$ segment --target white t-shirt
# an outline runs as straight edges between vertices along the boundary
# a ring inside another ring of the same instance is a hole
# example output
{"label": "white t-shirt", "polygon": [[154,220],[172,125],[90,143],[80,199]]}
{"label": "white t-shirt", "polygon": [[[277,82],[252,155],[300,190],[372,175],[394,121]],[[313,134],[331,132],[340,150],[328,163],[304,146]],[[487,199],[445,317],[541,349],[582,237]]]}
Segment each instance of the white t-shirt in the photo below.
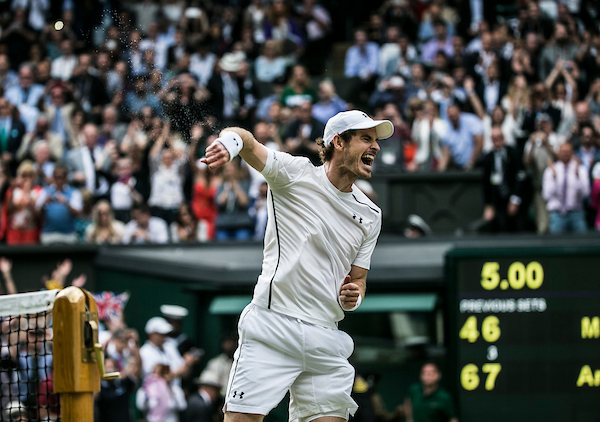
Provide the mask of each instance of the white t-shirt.
{"label": "white t-shirt", "polygon": [[344,312],[337,301],[342,282],[353,265],[369,270],[371,257],[381,228],[381,210],[353,184],[351,193],[340,192],[328,179],[323,166],[316,167],[305,157],[295,157],[283,152],[269,151],[265,167],[261,173],[269,183],[268,208],[268,220],[264,243],[264,256],[261,274],[254,291],[253,304],[316,324],[333,328],[344,316]]}

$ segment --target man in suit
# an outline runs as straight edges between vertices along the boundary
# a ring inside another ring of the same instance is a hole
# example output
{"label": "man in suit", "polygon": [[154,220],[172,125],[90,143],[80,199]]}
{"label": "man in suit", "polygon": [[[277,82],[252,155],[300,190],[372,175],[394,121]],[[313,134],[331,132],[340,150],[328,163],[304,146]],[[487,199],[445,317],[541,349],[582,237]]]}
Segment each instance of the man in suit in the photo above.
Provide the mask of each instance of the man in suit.
{"label": "man in suit", "polygon": [[16,171],[16,163],[15,156],[21,145],[22,140],[26,130],[24,125],[19,119],[15,117],[14,108],[5,97],[0,97],[0,157],[5,168],[9,170],[10,174],[14,175]]}
{"label": "man in suit", "polygon": [[98,145],[98,129],[96,125],[88,122],[82,129],[84,141],[83,145],[68,152],[66,159],[66,164],[69,169],[69,182],[76,187],[83,187],[93,194],[96,200],[107,197],[109,190],[109,184],[106,176],[110,170],[111,160],[116,150],[114,142],[107,143],[104,148]]}
{"label": "man in suit", "polygon": [[507,91],[507,82],[501,79],[500,69],[496,62],[492,62],[487,68],[485,76],[480,80],[476,87],[476,91],[488,115],[491,115],[495,107],[500,104],[502,99]]}
{"label": "man in suit", "polygon": [[526,176],[521,158],[515,149],[505,145],[505,141],[501,126],[494,126],[491,131],[491,137],[494,148],[483,159],[484,177],[483,175],[484,220],[489,222],[491,230],[495,232],[518,231],[525,229],[527,206],[525,183]]}
{"label": "man in suit", "polygon": [[100,78],[91,73],[92,58],[90,54],[85,53],[80,55],[78,65],[73,71],[73,75],[70,81],[74,86],[75,96],[80,102],[86,112],[97,116],[101,114],[102,107],[110,101],[104,84]]}
{"label": "man in suit", "polygon": [[308,157],[314,165],[320,165],[321,163],[318,152],[318,146],[316,140],[322,136],[324,129],[324,124],[316,119],[312,114],[312,102],[306,101],[297,106],[297,118],[291,122],[284,136],[284,141],[289,150],[292,155]]}
{"label": "man in suit", "polygon": [[[71,99],[71,94],[62,83],[58,83],[50,88],[50,103],[44,105],[44,109],[47,116],[50,130],[58,135],[62,142],[62,150],[65,151],[79,146],[78,140],[73,128],[71,116],[75,107],[75,103]],[[57,158],[62,161],[63,156]]]}

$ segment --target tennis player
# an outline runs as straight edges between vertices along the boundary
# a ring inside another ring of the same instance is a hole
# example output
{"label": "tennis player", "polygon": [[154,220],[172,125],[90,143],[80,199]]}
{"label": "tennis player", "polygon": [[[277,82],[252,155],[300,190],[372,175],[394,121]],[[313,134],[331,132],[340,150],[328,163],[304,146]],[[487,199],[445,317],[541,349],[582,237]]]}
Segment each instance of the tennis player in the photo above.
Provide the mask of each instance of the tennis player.
{"label": "tennis player", "polygon": [[353,340],[336,326],[346,311],[355,310],[363,300],[370,261],[381,227],[381,210],[353,183],[359,178],[370,179],[375,156],[380,149],[378,140],[390,137],[394,130],[391,121],[371,119],[367,114],[357,110],[336,114],[327,122],[323,138],[318,140],[323,166],[315,166],[307,159],[268,149],[257,141],[249,131],[236,127],[221,131],[219,138],[208,147],[203,160],[211,170],[220,167],[238,155],[263,175],[269,184],[268,203],[268,220],[265,237],[262,270],[255,288],[252,302],[243,310],[238,324],[239,340],[225,396],[225,422],[259,422],[290,392],[289,421],[308,422],[341,422],[356,412],[357,405],[350,395],[354,379],[354,368],[347,362],[354,349]]}

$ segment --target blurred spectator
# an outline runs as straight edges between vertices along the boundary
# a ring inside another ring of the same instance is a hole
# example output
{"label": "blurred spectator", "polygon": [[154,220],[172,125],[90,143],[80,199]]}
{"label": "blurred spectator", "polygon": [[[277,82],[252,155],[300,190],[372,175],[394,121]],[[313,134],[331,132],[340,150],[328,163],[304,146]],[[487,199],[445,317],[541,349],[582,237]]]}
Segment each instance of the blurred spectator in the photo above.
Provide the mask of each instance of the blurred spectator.
{"label": "blurred spectator", "polygon": [[5,96],[9,102],[18,108],[23,105],[24,105],[34,108],[44,93],[44,88],[42,85],[35,83],[34,67],[28,64],[24,64],[19,67],[18,78],[19,76],[19,85],[13,86],[6,91]]}
{"label": "blurred spectator", "polygon": [[35,171],[32,162],[28,161],[23,161],[18,168],[14,186],[11,190],[5,206],[7,210],[7,218],[6,243],[10,245],[21,244],[35,244],[39,242],[40,230],[40,226],[35,207],[36,202],[41,192],[42,188],[34,184]]}
{"label": "blurred spectator", "polygon": [[560,125],[556,128],[558,133],[565,134],[569,133],[572,124],[575,120],[574,110],[573,106],[578,96],[576,79],[580,75],[574,63],[568,63],[559,58],[556,63],[552,71],[544,82],[546,87],[551,92],[551,102],[553,107],[561,111]]}
{"label": "blurred spectator", "polygon": [[387,103],[395,103],[400,109],[404,109],[405,104],[408,98],[405,93],[405,81],[400,75],[393,75],[383,79],[377,86],[377,87],[370,96],[368,104],[371,109],[376,109],[381,107]]}
{"label": "blurred spectator", "polygon": [[107,200],[100,200],[95,204],[93,212],[93,221],[87,228],[85,232],[85,242],[89,244],[120,244],[122,241],[125,225],[120,221],[114,219],[113,213],[110,204]]}
{"label": "blurred spectator", "polygon": [[554,24],[554,34],[552,40],[542,49],[540,57],[539,79],[543,81],[548,77],[555,65],[559,59],[566,63],[573,62],[578,51],[578,47],[570,38],[567,28],[564,24],[558,22]]}
{"label": "blurred spectator", "polygon": [[379,173],[397,173],[403,171],[407,166],[411,166],[414,160],[416,147],[411,138],[410,128],[403,120],[398,107],[395,103],[390,102],[385,104],[375,115],[375,119],[386,119],[391,121],[394,127],[394,134],[384,143],[380,143],[380,151],[376,156],[373,164],[374,172]]}
{"label": "blurred spectator", "polygon": [[526,228],[526,219],[528,200],[525,196],[525,174],[521,157],[515,149],[506,145],[501,126],[496,125],[491,127],[491,138],[493,145],[493,149],[483,157],[483,178],[484,220],[489,223],[492,232],[521,231]]}
{"label": "blurred spectator", "polygon": [[172,66],[176,65],[183,55],[187,53],[188,47],[188,42],[185,37],[185,33],[182,27],[174,29],[173,37],[173,41],[171,45],[167,48],[167,68],[171,68]]}
{"label": "blurred spectator", "polygon": [[524,147],[524,162],[525,166],[529,171],[532,182],[533,190],[533,201],[536,225],[538,234],[543,234],[547,232],[549,227],[549,214],[546,205],[546,201],[543,197],[542,192],[542,185],[544,172],[550,163],[556,160],[558,151],[561,144],[565,142],[565,136],[557,135],[553,130],[552,121],[548,115],[542,114],[538,116],[536,124],[536,131],[531,134]]}
{"label": "blurred spectator", "polygon": [[196,44],[194,53],[190,57],[190,62],[189,69],[190,73],[194,75],[200,85],[206,86],[212,76],[218,57],[214,53],[209,50],[209,45],[207,40],[201,40]]}
{"label": "blurred spectator", "polygon": [[50,132],[48,117],[44,114],[40,114],[37,120],[36,126],[34,131],[28,132],[23,137],[22,142],[16,154],[16,158],[19,162],[27,158],[34,158],[36,155],[36,147],[43,144],[48,151],[48,157],[41,162],[45,162],[51,158],[54,160],[61,160],[63,156],[63,142],[61,137],[57,134],[51,131]]}
{"label": "blurred spectator", "polygon": [[121,368],[118,367],[117,362],[112,356],[107,356],[104,363],[106,372],[120,371],[120,378],[108,380],[101,380],[101,384],[100,393],[95,396],[95,403],[99,420],[107,422],[129,422],[132,420],[130,408],[131,397],[135,392],[138,384],[140,363],[139,352],[136,358],[130,359],[130,364]]}
{"label": "blurred spectator", "polygon": [[238,343],[238,336],[232,333],[222,335],[220,344],[221,348],[220,354],[208,360],[205,368],[200,375],[201,379],[203,377],[217,380],[222,387],[221,393],[224,393],[224,389],[227,387],[231,369],[233,364],[233,359]]}
{"label": "blurred spectator", "polygon": [[87,123],[83,128],[83,133],[84,143],[80,147],[72,149],[68,152],[66,157],[65,162],[70,171],[70,181],[74,186],[81,187],[85,187],[96,199],[108,197],[109,191],[109,184],[107,179],[107,175],[110,170],[116,149],[115,142],[109,142],[103,147],[98,144],[98,129],[96,125],[92,123]]}
{"label": "blurred spectator", "polygon": [[208,240],[208,234],[207,225],[197,220],[191,211],[190,207],[186,204],[181,204],[175,216],[175,220],[170,225],[170,236],[171,242],[177,243],[186,242],[199,242]]}
{"label": "blurred spectator", "polygon": [[18,117],[18,113],[5,97],[0,97],[0,158],[4,167],[10,174],[14,174],[17,166],[16,155],[21,145],[22,140],[26,131],[24,124]]}
{"label": "blurred spectator", "polygon": [[135,205],[132,211],[132,219],[126,225],[122,240],[124,244],[158,243],[162,244],[167,243],[169,239],[168,234],[168,228],[166,222],[160,218],[151,216],[151,212],[149,206],[145,204]]}
{"label": "blurred spectator", "polygon": [[447,26],[445,22],[441,20],[437,20],[433,22],[434,30],[434,37],[422,46],[421,59],[425,64],[429,64],[433,63],[436,53],[441,50],[443,52],[448,56],[452,56],[454,52],[451,35],[448,32]]}
{"label": "blurred spectator", "polygon": [[67,184],[68,176],[68,169],[62,165],[58,165],[54,167],[53,180],[53,184],[43,189],[36,201],[36,209],[43,219],[42,233],[40,240],[42,244],[59,243],[77,243],[78,239],[75,229],[75,219],[82,210],[83,206],[82,199],[80,192]]}
{"label": "blurred spectator", "polygon": [[198,386],[196,390],[187,397],[187,407],[181,415],[180,422],[209,422],[215,420],[217,416],[214,414],[219,412],[219,407],[221,395],[220,392],[223,387],[218,380],[209,373],[207,373],[197,379],[196,382]]}
{"label": "blurred spectator", "polygon": [[267,13],[266,18],[263,23],[264,40],[273,40],[281,42],[283,55],[293,54],[297,54],[304,45],[304,41],[302,32],[298,22],[294,16],[289,3],[283,0],[274,0],[271,5]]}
{"label": "blurred spectator", "polygon": [[174,382],[168,364],[159,363],[155,365],[153,372],[147,375],[144,379],[142,386],[137,390],[136,397],[136,404],[139,410],[142,411],[147,422],[179,422],[179,413],[187,408],[187,404],[184,393],[181,387]]}
{"label": "blurred spectator", "polygon": [[169,333],[173,330],[173,326],[161,317],[153,317],[148,320],[145,326],[145,331],[149,338],[140,349],[140,353],[144,377],[146,377],[155,371],[156,366],[160,364],[164,365],[168,368],[163,368],[166,372],[174,381],[175,385],[181,386],[181,377],[189,374],[193,366],[198,360],[198,355],[193,353],[186,353],[182,356],[178,350],[174,342],[167,341]]}
{"label": "blurred spectator", "polygon": [[437,77],[432,84],[431,88],[435,88],[431,92],[430,97],[432,100],[439,104],[440,110],[440,115],[444,120],[448,119],[448,107],[454,104],[459,106],[463,106],[466,99],[464,91],[458,89],[455,81],[452,76],[446,75],[444,71],[441,75]]}
{"label": "blurred spectator", "polygon": [[310,74],[322,74],[325,68],[326,62],[323,58],[329,56],[331,48],[331,42],[332,22],[329,10],[318,2],[318,0],[304,0],[296,6],[296,12],[299,17],[299,24],[306,38],[303,53],[300,58],[301,63],[305,65]]}
{"label": "blurred spectator", "polygon": [[177,145],[176,139],[172,136],[169,137],[169,124],[163,126],[163,130],[154,143],[150,151],[149,156],[151,190],[148,202],[152,210],[153,216],[160,217],[170,225],[174,220],[177,210],[184,200],[183,185],[185,165],[185,161],[181,145]]}
{"label": "blurred spectator", "polygon": [[481,121],[473,114],[462,112],[457,105],[450,105],[447,110],[448,118],[448,130],[442,137],[443,146],[441,159],[438,168],[442,171],[452,168],[456,168],[466,170],[470,170],[475,164],[481,152],[483,143],[482,128]]}
{"label": "blurred spectator", "polygon": [[220,241],[231,240],[236,240],[240,241],[252,239],[253,222],[248,212],[250,204],[249,192],[250,184],[249,178],[242,175],[242,171],[238,160],[235,160],[225,165],[222,172],[222,182],[217,191],[216,201],[218,209],[218,214],[216,222],[216,240]]}
{"label": "blurred spectator", "polygon": [[267,40],[263,45],[262,54],[258,56],[254,63],[254,72],[257,80],[263,82],[271,82],[277,78],[285,75],[287,68],[290,64],[290,60],[281,55],[281,48],[279,42],[272,40]]}
{"label": "blurred spectator", "polygon": [[316,119],[325,125],[328,120],[336,114],[340,112],[348,110],[348,104],[337,95],[335,86],[331,80],[325,79],[318,84],[318,92],[319,100],[312,106],[312,113],[315,119]]}
{"label": "blurred spectator", "polygon": [[407,396],[404,402],[404,408],[407,422],[415,422],[425,420],[444,422],[458,422],[452,397],[447,391],[440,386],[441,374],[438,367],[435,363],[429,362],[422,366],[420,374],[420,382],[410,386]]}
{"label": "blurred spectator", "polygon": [[12,274],[12,261],[4,257],[0,257],[0,271],[4,279],[5,284],[6,292],[4,293],[0,286],[0,294],[6,294],[10,295],[18,293]]}
{"label": "blurred spectator", "polygon": [[120,121],[117,108],[112,105],[108,105],[103,108],[101,121],[99,127],[99,141],[100,145],[104,145],[110,141],[114,141],[118,145],[120,145],[127,131],[127,125]]}
{"label": "blurred spectator", "polygon": [[592,118],[591,113],[590,104],[584,101],[580,101],[575,104],[574,109],[575,114],[574,118],[570,124],[567,124],[570,129],[566,136],[570,135],[569,141],[574,147],[574,149],[578,149],[581,145],[581,141],[580,137],[581,131],[581,127],[585,125],[592,125],[598,132],[598,126],[596,123],[598,117]]}
{"label": "blurred spectator", "polygon": [[14,8],[12,16],[3,29],[0,39],[7,48],[7,53],[11,63],[17,66],[27,60],[30,47],[35,40],[36,34],[32,28],[28,25],[25,9],[21,4]]}
{"label": "blurred spectator", "polygon": [[74,70],[70,81],[74,89],[74,96],[80,103],[84,111],[89,114],[96,116],[100,116],[102,110],[102,106],[106,104],[110,101],[107,94],[106,88],[100,78],[93,73],[92,64],[92,59],[91,54],[83,53],[78,56],[78,64]]}
{"label": "blurred spectator", "polygon": [[584,166],[580,164],[574,159],[573,148],[570,143],[563,143],[560,147],[558,153],[558,161],[549,164],[544,172],[542,190],[544,198],[547,202],[547,208],[550,214],[550,232],[554,234],[570,231],[575,232],[583,232],[587,231],[586,221],[583,209],[583,201],[590,193],[590,180]]}
{"label": "blurred spectator", "polygon": [[41,140],[36,142],[32,149],[34,160],[33,166],[35,173],[35,177],[34,184],[44,187],[50,184],[52,179],[55,163],[50,160],[51,156],[48,142]]}
{"label": "blurred spectator", "polygon": [[218,67],[220,70],[214,73],[208,83],[207,87],[211,95],[210,100],[211,112],[224,128],[225,127],[238,124],[245,119],[247,110],[245,102],[247,101],[243,93],[243,80],[237,77],[242,67],[243,58],[234,53],[227,53],[218,61]]}
{"label": "blurred spectator", "polygon": [[367,35],[364,29],[356,29],[354,32],[354,44],[347,50],[345,58],[344,75],[348,78],[355,78],[359,83],[358,94],[357,98],[349,98],[348,100],[353,102],[360,101],[365,102],[370,92],[374,89],[379,67],[379,46],[374,42],[368,40]]}
{"label": "blurred spectator", "polygon": [[442,15],[442,9],[439,4],[432,3],[424,14],[419,26],[418,33],[418,41],[422,44],[426,43],[436,36],[435,27],[435,22],[442,21],[446,25],[448,36],[454,36],[455,32],[454,24],[443,16]]}
{"label": "blurred spectator", "polygon": [[592,125],[584,123],[579,126],[579,133],[578,135],[580,147],[575,150],[575,157],[585,168],[588,173],[591,172],[593,166],[600,158],[600,150],[598,149],[597,138],[597,133]]}
{"label": "blurred spectator", "polygon": [[140,113],[143,108],[149,106],[157,116],[162,116],[162,107],[159,98],[155,95],[147,90],[146,83],[146,76],[138,75],[133,82],[133,90],[127,93],[124,100],[123,107],[124,113],[130,117]]}
{"label": "blurred spectator", "polygon": [[116,219],[125,223],[129,222],[131,217],[131,212],[135,204],[140,204],[143,200],[142,195],[136,190],[137,180],[133,173],[133,166],[132,159],[128,156],[117,159],[116,168],[116,172],[110,188],[110,203]]}
{"label": "blurred spectator", "polygon": [[552,21],[543,15],[537,2],[528,2],[526,7],[522,11],[522,19],[519,19],[518,30],[523,39],[527,34],[531,33],[541,40],[548,40],[552,35],[553,28]]}
{"label": "blurred spectator", "polygon": [[321,137],[324,131],[324,124],[317,120],[312,113],[312,103],[306,100],[296,107],[298,111],[298,118],[292,121],[288,127],[283,139],[288,150],[292,155],[308,157],[314,165],[320,165],[321,163],[318,152],[319,147],[315,141]]}
{"label": "blurred spectator", "polygon": [[531,86],[529,106],[525,111],[522,125],[522,129],[527,133],[532,133],[535,129],[535,123],[536,119],[539,114],[545,114],[549,116],[552,121],[554,128],[558,128],[560,123],[560,111],[551,105],[548,91],[543,83],[539,82]]}
{"label": "blurred spectator", "polygon": [[411,166],[407,169],[410,171],[437,171],[442,155],[442,137],[447,128],[447,123],[439,117],[439,106],[434,102],[430,100],[418,105],[412,127],[412,138],[416,146],[416,154]]}
{"label": "blurred spectator", "polygon": [[0,87],[6,92],[10,88],[19,85],[19,78],[16,72],[11,69],[11,64],[8,57],[6,53],[0,53]]}
{"label": "blurred spectator", "polygon": [[78,61],[77,57],[74,53],[72,40],[68,38],[63,38],[60,43],[60,56],[52,60],[51,71],[51,76],[55,79],[67,81],[71,78],[73,71],[77,65]]}
{"label": "blurred spectator", "polygon": [[[193,343],[183,331],[183,325],[184,319],[188,316],[189,312],[185,307],[177,305],[164,304],[160,306],[160,311],[163,318],[172,326],[172,330],[169,334],[169,336],[166,340],[166,342],[170,343],[176,347],[180,354],[184,354],[194,347]],[[199,351],[194,353],[200,356],[203,352],[198,349],[194,349]]]}
{"label": "blurred spectator", "polygon": [[294,107],[307,100],[313,102],[317,101],[317,93],[313,86],[309,75],[306,68],[301,65],[295,65],[292,69],[287,85],[281,94],[280,100],[282,105],[289,107]]}
{"label": "blurred spectator", "polygon": [[44,104],[43,109],[47,115],[49,125],[49,129],[60,137],[62,143],[61,150],[55,152],[56,154],[63,153],[57,157],[61,161],[68,150],[80,146],[79,140],[74,131],[72,118],[73,114],[76,109],[76,105],[73,100],[72,93],[65,85],[59,84],[54,84],[49,87],[50,100],[48,104]]}
{"label": "blurred spectator", "polygon": [[387,48],[390,51],[386,58],[380,54],[380,70],[379,75],[382,79],[394,74],[399,74],[405,78],[412,79],[412,65],[421,61],[416,48],[410,41],[408,37],[404,35],[400,35],[396,44],[396,49]]}

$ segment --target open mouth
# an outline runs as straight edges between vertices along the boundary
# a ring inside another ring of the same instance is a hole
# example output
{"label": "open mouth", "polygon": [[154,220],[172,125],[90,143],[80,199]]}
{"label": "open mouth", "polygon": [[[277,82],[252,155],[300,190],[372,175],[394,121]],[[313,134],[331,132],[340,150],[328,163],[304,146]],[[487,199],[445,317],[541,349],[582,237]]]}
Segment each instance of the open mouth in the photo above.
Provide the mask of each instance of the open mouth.
{"label": "open mouth", "polygon": [[374,161],[375,157],[375,155],[374,154],[364,154],[361,158],[361,162],[367,166],[371,167]]}

